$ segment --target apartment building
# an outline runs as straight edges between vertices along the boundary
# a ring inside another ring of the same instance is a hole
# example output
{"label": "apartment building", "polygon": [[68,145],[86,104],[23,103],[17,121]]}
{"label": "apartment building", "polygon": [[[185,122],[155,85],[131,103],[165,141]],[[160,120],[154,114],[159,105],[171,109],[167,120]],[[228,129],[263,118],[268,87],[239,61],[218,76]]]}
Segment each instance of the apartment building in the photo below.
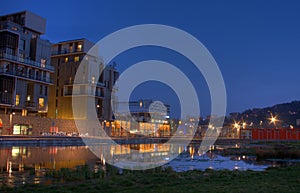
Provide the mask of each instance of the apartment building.
{"label": "apartment building", "polygon": [[[114,84],[118,77],[118,73],[116,70],[115,65],[108,65],[104,68],[105,66],[100,58],[88,54],[88,52],[95,44],[85,39],[73,40],[63,41],[52,45],[51,65],[55,67],[55,73],[53,74],[54,84],[50,87],[49,106],[48,117],[53,118],[65,119],[86,118],[85,113],[90,109],[82,109],[82,116],[74,118],[72,104],[72,97],[80,97],[80,103],[85,104],[83,108],[95,108],[99,120],[104,121],[109,121],[113,119],[110,100]],[[77,70],[82,63],[84,66],[85,73],[81,78],[80,83],[74,81]],[[95,97],[95,103],[89,105],[91,97]],[[102,72],[98,80],[95,79],[101,70]]]}
{"label": "apartment building", "polygon": [[45,33],[46,27],[46,19],[27,11],[24,11],[16,13],[0,16],[0,114],[15,114],[25,116],[42,116],[46,115],[48,108],[48,102],[49,86],[54,83],[50,77],[53,72],[54,74],[54,67],[50,65],[51,47],[50,41],[41,39],[41,36]]}

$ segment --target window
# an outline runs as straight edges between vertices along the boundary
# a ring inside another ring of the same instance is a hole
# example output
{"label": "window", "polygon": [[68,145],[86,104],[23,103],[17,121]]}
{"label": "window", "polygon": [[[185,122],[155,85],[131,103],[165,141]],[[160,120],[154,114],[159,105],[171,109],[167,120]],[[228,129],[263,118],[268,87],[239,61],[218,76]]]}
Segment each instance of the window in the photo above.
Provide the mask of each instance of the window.
{"label": "window", "polygon": [[27,97],[27,101],[30,101],[31,100],[31,96],[29,94]]}
{"label": "window", "polygon": [[43,91],[43,87],[44,86],[40,85],[39,90],[39,94],[42,95]]}
{"label": "window", "polygon": [[69,60],[69,58],[67,57],[65,57],[65,62],[68,62]]}
{"label": "window", "polygon": [[18,106],[20,101],[20,95],[17,94],[16,97],[15,101],[15,105]]}
{"label": "window", "polygon": [[82,45],[80,44],[78,44],[77,49],[78,51],[82,51]]}
{"label": "window", "polygon": [[45,86],[44,95],[47,96],[48,94],[48,86]]}
{"label": "window", "polygon": [[25,50],[26,44],[25,46],[25,41],[26,40],[22,39],[20,41],[19,49],[24,50]]}
{"label": "window", "polygon": [[79,56],[75,56],[74,59],[75,62],[78,62],[79,60]]}
{"label": "window", "polygon": [[42,98],[39,98],[39,106],[40,110],[42,108],[44,108],[44,100],[46,99]]}
{"label": "window", "polygon": [[71,54],[73,51],[73,46],[71,42],[69,45],[69,50]]}
{"label": "window", "polygon": [[41,59],[41,67],[44,68],[46,67],[46,59]]}
{"label": "window", "polygon": [[27,116],[27,110],[26,109],[22,109],[22,116]]}

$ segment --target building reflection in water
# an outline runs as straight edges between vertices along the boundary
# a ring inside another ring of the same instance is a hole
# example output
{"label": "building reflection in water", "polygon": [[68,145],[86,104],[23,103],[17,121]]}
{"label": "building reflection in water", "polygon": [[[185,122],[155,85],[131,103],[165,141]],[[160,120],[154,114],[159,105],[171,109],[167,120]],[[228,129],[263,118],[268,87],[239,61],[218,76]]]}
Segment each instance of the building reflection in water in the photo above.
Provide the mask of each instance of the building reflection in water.
{"label": "building reflection in water", "polygon": [[163,144],[124,144],[120,145],[98,144],[91,147],[93,152],[97,152],[98,157],[93,154],[87,146],[43,147],[21,147],[17,146],[9,147],[0,147],[0,186],[3,184],[11,185],[15,184],[38,183],[43,183],[43,179],[44,175],[47,170],[59,170],[62,168],[74,168],[80,165],[90,165],[96,173],[104,168],[100,166],[107,164],[105,163],[116,164],[121,163],[129,158],[133,160],[162,165],[172,159],[172,156],[182,152],[185,148],[179,145]]}
{"label": "building reflection in water", "polygon": [[[200,167],[199,164],[202,164],[205,168],[223,167],[230,167],[226,169],[239,169],[241,161],[251,164],[255,162],[255,157],[245,156],[232,156],[229,161],[228,158],[223,158],[212,151],[216,147],[210,147],[211,150],[205,153],[203,151],[198,145],[191,145],[187,147],[179,145],[169,144],[124,144],[120,145],[116,144],[111,145],[107,144],[96,144],[89,148],[85,146],[48,147],[20,147],[16,146],[10,147],[0,147],[0,188],[2,184],[11,185],[31,183],[45,183],[45,178],[44,176],[47,170],[59,170],[62,168],[74,168],[80,165],[89,165],[94,172],[98,172],[105,169],[105,165],[108,163],[119,166],[123,163],[128,160],[139,163],[145,163],[147,167],[149,164],[158,165],[162,165],[177,157],[173,162],[183,165],[188,164],[186,165],[196,164],[195,167]],[[226,165],[230,160],[235,162],[234,166],[229,164]],[[93,154],[92,151],[97,153],[98,157]],[[180,152],[182,156],[177,156]],[[216,165],[216,163],[221,164],[223,165]],[[207,162],[207,167],[205,165]]]}

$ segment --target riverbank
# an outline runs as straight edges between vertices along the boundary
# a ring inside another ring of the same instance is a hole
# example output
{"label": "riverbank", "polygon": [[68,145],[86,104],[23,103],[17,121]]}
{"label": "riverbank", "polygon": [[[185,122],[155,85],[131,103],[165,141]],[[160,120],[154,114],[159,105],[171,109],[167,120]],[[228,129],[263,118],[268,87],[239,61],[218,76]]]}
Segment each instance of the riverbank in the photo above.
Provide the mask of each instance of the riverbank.
{"label": "riverbank", "polygon": [[103,173],[100,175],[93,176],[90,171],[86,170],[79,171],[65,171],[65,176],[62,172],[59,177],[61,180],[59,184],[37,185],[26,185],[14,188],[2,187],[2,192],[14,192],[18,193],[25,192],[41,192],[48,193],[56,192],[60,193],[65,192],[79,193],[84,192],[113,192],[134,193],[157,192],[171,192],[175,193],[190,192],[224,192],[232,193],[237,192],[241,193],[262,192],[282,193],[295,192],[299,192],[300,188],[300,164],[282,168],[272,168],[262,172],[246,171],[231,171],[225,170],[221,171],[207,170],[203,171],[175,172],[169,169],[163,169],[159,168],[143,171],[132,171],[124,170],[121,174],[116,168],[108,173]]}
{"label": "riverbank", "polygon": [[258,162],[259,161],[269,159],[300,159],[300,142],[298,141],[294,142],[288,141],[284,142],[270,142],[266,143],[258,142],[249,144],[249,145],[237,148],[227,148],[220,151],[221,150],[216,150],[218,153],[224,156],[236,155],[241,156],[255,156]]}
{"label": "riverbank", "polygon": [[[81,146],[86,144],[83,142],[96,143],[111,143],[112,139],[115,143],[122,144],[139,144],[162,143],[166,143],[171,137],[116,137],[104,138],[88,136],[86,137],[80,137],[58,136],[32,136],[2,135],[0,138],[0,147],[3,146],[58,146]],[[240,139],[224,138],[220,138],[216,140],[215,144],[220,145],[232,145],[232,146],[237,144],[242,145],[246,145],[251,142],[248,140]],[[180,144],[184,142],[185,144],[187,139],[184,137],[173,137],[173,142],[177,142]],[[195,138],[190,142],[192,143],[201,144],[202,140],[203,139]]]}

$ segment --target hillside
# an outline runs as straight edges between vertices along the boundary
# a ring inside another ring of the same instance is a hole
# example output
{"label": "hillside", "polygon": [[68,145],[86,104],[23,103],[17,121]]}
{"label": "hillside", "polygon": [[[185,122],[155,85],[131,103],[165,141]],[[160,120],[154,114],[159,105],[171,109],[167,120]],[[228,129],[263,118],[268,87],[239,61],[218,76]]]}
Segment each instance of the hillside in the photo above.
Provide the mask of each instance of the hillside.
{"label": "hillside", "polygon": [[290,125],[295,126],[297,125],[297,119],[300,119],[300,101],[293,101],[289,103],[278,104],[271,107],[249,109],[241,113],[230,113],[230,117],[226,120],[233,122],[231,121],[245,121],[250,127],[250,123],[253,127],[262,126],[266,127],[271,126],[275,124],[270,124],[270,120],[271,116],[276,117],[277,120],[276,125],[279,127],[290,127]]}

